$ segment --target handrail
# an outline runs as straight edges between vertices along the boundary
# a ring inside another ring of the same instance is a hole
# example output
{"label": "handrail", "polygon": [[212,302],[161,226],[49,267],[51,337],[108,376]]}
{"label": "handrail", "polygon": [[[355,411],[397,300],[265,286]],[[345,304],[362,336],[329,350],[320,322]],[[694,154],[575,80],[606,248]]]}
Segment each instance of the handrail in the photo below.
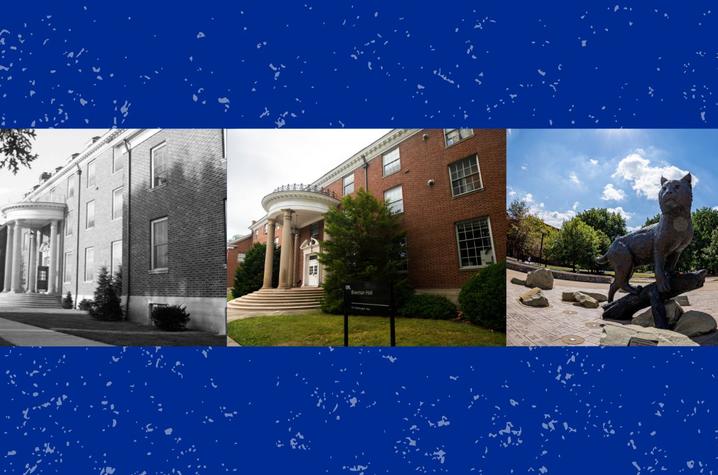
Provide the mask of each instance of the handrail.
{"label": "handrail", "polygon": [[297,183],[280,186],[276,188],[272,193],[280,192],[295,191],[301,191],[306,192],[317,193],[336,198],[336,193],[326,188],[315,185],[312,185]]}

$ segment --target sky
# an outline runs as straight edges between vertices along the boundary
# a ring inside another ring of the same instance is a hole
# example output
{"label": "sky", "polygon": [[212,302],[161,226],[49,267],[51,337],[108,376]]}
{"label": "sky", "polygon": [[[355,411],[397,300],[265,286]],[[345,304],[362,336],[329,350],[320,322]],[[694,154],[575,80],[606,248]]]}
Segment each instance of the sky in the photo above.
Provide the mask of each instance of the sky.
{"label": "sky", "polygon": [[[38,158],[31,163],[31,168],[21,167],[15,176],[6,168],[0,169],[0,207],[22,200],[25,193],[31,190],[34,185],[39,183],[39,178],[42,172],[46,171],[51,172],[58,166],[64,165],[66,160],[72,153],[81,152],[92,137],[104,134],[109,129],[36,129],[37,136],[32,146],[33,152],[38,154]],[[0,223],[4,223],[4,219],[0,214]]]}
{"label": "sky", "polygon": [[646,219],[659,213],[657,197],[661,174],[669,179],[680,179],[689,171],[693,176],[694,192],[693,209],[718,206],[718,130],[618,129],[579,129],[567,130],[511,129],[508,134],[507,155],[507,200],[522,199],[527,202],[533,213],[557,227],[580,211],[594,207],[605,207],[620,213],[626,218],[629,229],[642,227]]}
{"label": "sky", "polygon": [[279,186],[291,183],[311,183],[351,156],[390,131],[392,129],[231,129],[227,131],[228,176],[227,227],[228,237],[248,234],[251,222],[264,216],[265,212],[261,205],[261,199]]}

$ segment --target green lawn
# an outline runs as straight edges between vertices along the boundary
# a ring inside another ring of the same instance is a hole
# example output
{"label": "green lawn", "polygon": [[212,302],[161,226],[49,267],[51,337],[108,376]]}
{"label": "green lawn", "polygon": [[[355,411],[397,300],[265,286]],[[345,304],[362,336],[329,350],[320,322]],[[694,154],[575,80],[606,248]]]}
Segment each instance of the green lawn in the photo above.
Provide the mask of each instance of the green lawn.
{"label": "green lawn", "polygon": [[[228,324],[228,335],[242,346],[343,346],[343,316],[318,313],[316,314],[268,316],[253,317],[234,321]],[[405,318],[396,318],[396,338],[398,346],[505,346],[505,334],[488,330],[466,322]],[[389,319],[385,317],[360,316],[349,316],[349,346],[389,346]]]}

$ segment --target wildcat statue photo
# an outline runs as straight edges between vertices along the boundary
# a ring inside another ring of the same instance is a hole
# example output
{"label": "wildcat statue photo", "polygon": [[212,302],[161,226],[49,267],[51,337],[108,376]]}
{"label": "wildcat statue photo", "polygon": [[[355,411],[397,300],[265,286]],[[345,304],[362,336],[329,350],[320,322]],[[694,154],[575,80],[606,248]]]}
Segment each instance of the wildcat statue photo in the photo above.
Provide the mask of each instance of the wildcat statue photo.
{"label": "wildcat statue photo", "polygon": [[661,212],[659,222],[615,239],[605,255],[596,258],[597,264],[609,264],[616,274],[608,292],[608,303],[613,302],[616,291],[621,289],[632,295],[637,295],[642,289],[631,286],[629,282],[637,266],[652,264],[655,270],[656,286],[659,293],[668,293],[671,289],[670,282],[681,254],[693,239],[693,229],[691,220],[692,192],[692,178],[690,173],[679,180],[671,180],[661,177],[661,188],[658,195],[658,199]]}

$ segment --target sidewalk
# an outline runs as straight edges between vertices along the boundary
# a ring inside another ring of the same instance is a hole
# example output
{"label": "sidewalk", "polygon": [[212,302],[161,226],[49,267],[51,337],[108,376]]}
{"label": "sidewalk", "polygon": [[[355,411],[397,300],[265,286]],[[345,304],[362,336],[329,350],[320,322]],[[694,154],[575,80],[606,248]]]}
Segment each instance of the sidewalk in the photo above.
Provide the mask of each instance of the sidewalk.
{"label": "sidewalk", "polygon": [[0,317],[0,338],[10,343],[15,346],[74,346],[111,346],[106,344],[91,340],[67,334],[37,327],[5,319]]}

